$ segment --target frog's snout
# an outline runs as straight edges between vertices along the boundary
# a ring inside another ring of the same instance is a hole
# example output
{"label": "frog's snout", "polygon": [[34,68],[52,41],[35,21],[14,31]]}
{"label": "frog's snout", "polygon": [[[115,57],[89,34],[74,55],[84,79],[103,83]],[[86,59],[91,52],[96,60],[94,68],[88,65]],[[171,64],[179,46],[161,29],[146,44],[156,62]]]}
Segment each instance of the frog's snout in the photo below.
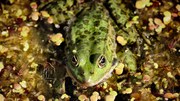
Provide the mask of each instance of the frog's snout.
{"label": "frog's snout", "polygon": [[82,86],[86,87],[90,87],[96,85],[98,83],[94,83],[94,82],[91,77],[87,77],[89,78],[85,78],[81,84],[82,84]]}
{"label": "frog's snout", "polygon": [[79,78],[80,78],[82,79],[77,79],[77,80],[79,83],[80,84],[84,87],[88,87],[96,85],[98,83],[95,82],[93,76],[94,78],[94,71],[92,70],[86,71],[86,72],[80,69],[78,70],[79,72],[78,76],[79,74]]}

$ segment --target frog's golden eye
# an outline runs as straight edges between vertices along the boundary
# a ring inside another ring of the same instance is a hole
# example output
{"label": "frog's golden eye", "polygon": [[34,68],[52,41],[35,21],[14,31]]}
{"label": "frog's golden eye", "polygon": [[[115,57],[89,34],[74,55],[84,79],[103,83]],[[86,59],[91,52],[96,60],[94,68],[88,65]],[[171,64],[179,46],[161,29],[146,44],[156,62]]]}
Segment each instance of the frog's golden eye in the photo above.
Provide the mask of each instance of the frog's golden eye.
{"label": "frog's golden eye", "polygon": [[105,66],[106,60],[104,56],[102,56],[104,55],[100,56],[98,60],[98,64],[99,68],[103,68]]}
{"label": "frog's golden eye", "polygon": [[79,66],[78,60],[76,56],[73,56],[72,59],[72,64],[77,67]]}

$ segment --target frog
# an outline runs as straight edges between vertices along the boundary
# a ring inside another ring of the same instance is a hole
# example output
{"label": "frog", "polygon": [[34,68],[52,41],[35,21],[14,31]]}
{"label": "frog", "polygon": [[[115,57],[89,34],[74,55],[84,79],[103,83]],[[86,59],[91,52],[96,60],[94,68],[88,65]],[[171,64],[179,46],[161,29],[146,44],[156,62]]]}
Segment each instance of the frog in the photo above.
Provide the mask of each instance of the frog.
{"label": "frog", "polygon": [[66,69],[69,76],[76,82],[83,87],[91,87],[101,83],[107,79],[111,76],[114,69],[119,63],[119,58],[117,54],[117,46],[119,45],[116,40],[117,36],[121,36],[125,40],[127,41],[127,44],[131,44],[135,42],[138,35],[138,33],[135,26],[127,27],[125,26],[130,18],[132,13],[126,7],[122,2],[122,0],[94,0],[86,3],[88,5],[82,7],[77,14],[75,19],[70,23],[66,31],[65,36],[65,55]]}

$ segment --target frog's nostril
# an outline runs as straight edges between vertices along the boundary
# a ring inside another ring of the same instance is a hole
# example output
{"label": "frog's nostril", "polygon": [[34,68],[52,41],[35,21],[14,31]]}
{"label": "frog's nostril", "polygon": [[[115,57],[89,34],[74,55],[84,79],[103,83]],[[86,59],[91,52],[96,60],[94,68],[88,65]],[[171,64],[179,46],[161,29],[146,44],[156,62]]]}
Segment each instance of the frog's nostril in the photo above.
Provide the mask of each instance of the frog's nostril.
{"label": "frog's nostril", "polygon": [[83,76],[84,74],[84,72],[80,67],[79,71],[79,75]]}
{"label": "frog's nostril", "polygon": [[85,74],[83,72],[79,72],[79,75],[83,76]]}
{"label": "frog's nostril", "polygon": [[91,69],[90,74],[94,74],[94,70],[93,72]]}

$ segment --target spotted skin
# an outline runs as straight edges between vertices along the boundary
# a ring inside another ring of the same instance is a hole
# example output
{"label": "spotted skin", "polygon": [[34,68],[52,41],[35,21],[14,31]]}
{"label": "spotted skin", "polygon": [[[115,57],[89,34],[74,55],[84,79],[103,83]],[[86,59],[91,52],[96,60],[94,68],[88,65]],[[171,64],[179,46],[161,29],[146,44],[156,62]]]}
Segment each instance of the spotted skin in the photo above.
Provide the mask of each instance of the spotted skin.
{"label": "spotted skin", "polygon": [[[114,21],[111,17],[108,10],[107,10],[103,4],[104,3],[99,3],[95,2],[91,7],[85,9],[78,17],[76,21],[72,24],[70,29],[67,34],[66,39],[67,46],[66,47],[67,68],[68,74],[70,74],[72,78],[74,78],[77,82],[83,86],[87,87],[89,86],[93,86],[101,82],[107,78],[110,77],[111,73],[116,66],[117,65],[116,44],[116,36],[120,30],[124,33],[119,33],[121,34],[125,33],[125,32],[118,28]],[[137,33],[132,33],[135,34]]]}
{"label": "spotted skin", "polygon": [[[129,19],[131,14],[129,10],[125,7],[121,0],[95,0],[88,2],[79,3],[75,2],[77,0],[67,0],[72,2],[76,5],[71,5],[66,1],[60,0],[56,0],[59,2],[55,2],[53,6],[49,5],[47,8],[52,16],[56,19],[56,23],[61,23],[67,20],[71,22],[67,31],[65,35],[66,48],[65,49],[66,64],[67,64],[66,68],[69,75],[79,84],[84,87],[94,86],[94,85],[98,84],[109,77],[110,77],[113,70],[117,65],[119,60],[117,56],[116,50],[117,46],[116,40],[116,36],[122,36],[128,43],[132,43],[136,41],[137,33],[135,27],[126,28],[125,25]],[[66,14],[62,15],[66,18],[63,21],[59,16],[64,13]],[[69,19],[76,17],[74,16],[78,17],[72,21]],[[68,7],[69,10],[64,9]]]}

